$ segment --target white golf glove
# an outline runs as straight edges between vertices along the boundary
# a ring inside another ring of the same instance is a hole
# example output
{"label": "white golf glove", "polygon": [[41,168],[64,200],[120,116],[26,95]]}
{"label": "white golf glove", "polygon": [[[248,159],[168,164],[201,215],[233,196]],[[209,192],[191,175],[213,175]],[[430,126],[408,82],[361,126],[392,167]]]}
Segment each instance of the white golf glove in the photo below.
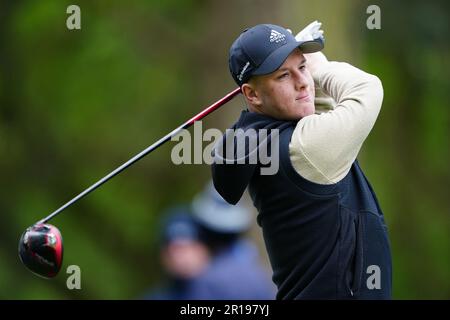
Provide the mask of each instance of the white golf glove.
{"label": "white golf glove", "polygon": [[298,33],[295,37],[297,41],[310,41],[315,39],[322,38],[323,40],[323,30],[320,29],[322,24],[316,20],[317,21],[315,21],[311,23]]}

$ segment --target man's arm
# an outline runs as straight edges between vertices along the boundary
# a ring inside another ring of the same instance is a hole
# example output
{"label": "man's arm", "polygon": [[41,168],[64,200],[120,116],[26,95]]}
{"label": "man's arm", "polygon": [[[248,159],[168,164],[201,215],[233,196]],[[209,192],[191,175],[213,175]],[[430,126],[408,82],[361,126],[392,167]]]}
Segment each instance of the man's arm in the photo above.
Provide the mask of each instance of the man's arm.
{"label": "man's arm", "polygon": [[380,110],[383,97],[383,89],[380,80],[375,76],[362,71],[346,63],[334,62],[328,62],[322,53],[314,53],[312,59],[310,55],[304,55],[312,62],[309,66],[316,85],[320,87],[324,93],[332,97],[336,102],[336,107],[331,111],[319,114],[314,114],[301,119],[294,130],[290,145],[290,155],[293,166],[301,176],[313,182],[323,184],[331,184],[339,182],[349,171],[364,141],[372,129]]}
{"label": "man's arm", "polygon": [[331,111],[332,110],[336,107],[336,103],[333,98],[325,94],[321,88],[317,86],[315,86],[315,98],[314,102],[315,106],[315,113],[318,114]]}

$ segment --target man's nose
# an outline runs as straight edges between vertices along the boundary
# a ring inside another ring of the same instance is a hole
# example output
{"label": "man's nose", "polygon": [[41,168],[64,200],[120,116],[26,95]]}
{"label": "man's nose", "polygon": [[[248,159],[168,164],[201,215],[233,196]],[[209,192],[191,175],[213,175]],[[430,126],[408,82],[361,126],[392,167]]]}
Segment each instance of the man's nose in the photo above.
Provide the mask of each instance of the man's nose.
{"label": "man's nose", "polygon": [[297,70],[295,74],[294,81],[295,79],[295,86],[297,90],[300,90],[305,89],[308,87],[308,83],[306,75],[299,70]]}

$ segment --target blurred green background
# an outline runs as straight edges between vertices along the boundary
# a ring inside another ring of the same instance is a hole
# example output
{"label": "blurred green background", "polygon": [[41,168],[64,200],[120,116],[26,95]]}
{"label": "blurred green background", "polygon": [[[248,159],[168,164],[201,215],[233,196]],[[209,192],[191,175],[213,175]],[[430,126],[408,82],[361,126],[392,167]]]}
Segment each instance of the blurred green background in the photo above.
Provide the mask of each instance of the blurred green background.
{"label": "blurred green background", "polygon": [[[296,32],[315,19],[322,21],[326,39],[325,53],[330,60],[346,61],[380,77],[384,85],[385,95],[383,107],[377,122],[359,155],[360,162],[377,193],[389,227],[393,254],[395,299],[450,299],[450,273],[449,130],[450,126],[449,85],[449,6],[447,1],[287,1],[221,1],[179,0],[83,1],[47,0],[37,1],[1,0],[0,9],[0,245],[0,299],[136,299],[160,280],[161,272],[157,257],[158,225],[163,209],[172,204],[189,201],[210,178],[208,165],[174,165],[169,158],[174,141],[165,145],[51,221],[63,234],[65,250],[63,269],[54,280],[44,280],[33,275],[20,263],[17,253],[18,239],[25,228],[52,212],[96,181],[235,87],[228,71],[227,60],[229,46],[244,28],[260,23],[280,24]],[[204,121],[203,128],[215,127],[224,130],[238,115],[244,104],[240,96]],[[81,290],[67,290],[65,269],[72,263],[81,267]],[[381,30],[368,30],[366,7],[375,3],[381,8]],[[68,30],[66,9],[72,3],[81,7],[81,30]]]}

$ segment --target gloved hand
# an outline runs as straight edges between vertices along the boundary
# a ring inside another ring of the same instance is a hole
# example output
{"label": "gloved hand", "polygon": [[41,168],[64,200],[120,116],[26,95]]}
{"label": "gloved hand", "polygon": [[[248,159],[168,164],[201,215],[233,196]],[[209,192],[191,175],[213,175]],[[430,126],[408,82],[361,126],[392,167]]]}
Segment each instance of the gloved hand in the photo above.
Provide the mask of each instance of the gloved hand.
{"label": "gloved hand", "polygon": [[324,39],[323,34],[323,30],[320,29],[322,24],[316,20],[317,21],[315,21],[311,23],[298,33],[295,37],[297,41],[309,41],[320,38]]}

